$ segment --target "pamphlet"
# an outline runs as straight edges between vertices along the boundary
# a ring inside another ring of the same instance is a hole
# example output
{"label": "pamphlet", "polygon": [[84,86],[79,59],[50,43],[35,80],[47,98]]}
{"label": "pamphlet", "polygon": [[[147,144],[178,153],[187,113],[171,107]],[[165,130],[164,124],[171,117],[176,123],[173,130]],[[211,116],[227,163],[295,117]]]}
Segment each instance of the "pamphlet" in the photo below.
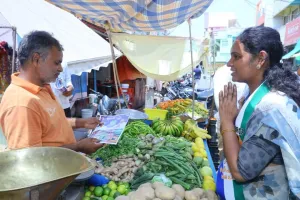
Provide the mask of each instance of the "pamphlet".
{"label": "pamphlet", "polygon": [[102,126],[98,126],[90,133],[89,137],[91,138],[95,138],[101,141],[100,142],[100,143],[113,144],[117,144],[124,130],[127,123],[128,123],[129,117],[128,115],[121,114],[119,115],[112,115],[114,116],[109,115],[105,116],[101,116],[101,121],[103,124]]}

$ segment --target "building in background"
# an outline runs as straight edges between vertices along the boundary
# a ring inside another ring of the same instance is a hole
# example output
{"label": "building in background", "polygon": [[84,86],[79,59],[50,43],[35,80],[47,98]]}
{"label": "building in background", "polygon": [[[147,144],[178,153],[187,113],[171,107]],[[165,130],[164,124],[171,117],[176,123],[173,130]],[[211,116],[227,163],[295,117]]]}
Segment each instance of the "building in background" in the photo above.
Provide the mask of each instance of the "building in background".
{"label": "building in background", "polygon": [[206,12],[204,15],[204,27],[205,29],[209,29],[213,32],[212,33],[216,35],[220,31],[222,31],[228,29],[229,27],[233,27],[237,25],[237,20],[235,14],[232,12]]}
{"label": "building in background", "polygon": [[221,31],[218,31],[214,38],[215,38],[215,57],[216,65],[218,66],[222,66],[228,62],[230,58],[231,47],[236,39],[236,37],[245,29],[236,27],[232,27]]}
{"label": "building in background", "polygon": [[205,29],[210,33],[212,38],[211,53],[211,60],[214,60],[216,67],[220,67],[227,63],[230,58],[230,54],[231,48],[236,38],[245,28],[241,28],[236,17],[234,13],[230,12],[211,12],[204,14],[204,19]]}
{"label": "building in background", "polygon": [[300,52],[300,0],[260,0],[257,5],[256,12],[257,13],[256,18],[256,25],[261,25],[271,27],[276,29],[280,32],[281,39],[285,49],[285,54],[283,58],[285,64],[291,66],[292,70],[297,70],[300,63],[300,57],[294,55]]}

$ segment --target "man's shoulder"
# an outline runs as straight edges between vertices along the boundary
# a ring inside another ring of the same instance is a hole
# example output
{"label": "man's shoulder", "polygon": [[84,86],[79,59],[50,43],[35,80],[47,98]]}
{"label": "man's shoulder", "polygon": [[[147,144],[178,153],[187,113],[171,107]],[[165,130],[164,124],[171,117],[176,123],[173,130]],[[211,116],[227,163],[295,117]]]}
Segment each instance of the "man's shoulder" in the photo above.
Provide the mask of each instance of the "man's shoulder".
{"label": "man's shoulder", "polygon": [[38,109],[38,99],[36,95],[32,93],[21,87],[11,84],[6,90],[3,95],[0,106],[0,112],[2,112],[8,109],[10,109],[16,107],[25,107],[29,109],[35,110]]}

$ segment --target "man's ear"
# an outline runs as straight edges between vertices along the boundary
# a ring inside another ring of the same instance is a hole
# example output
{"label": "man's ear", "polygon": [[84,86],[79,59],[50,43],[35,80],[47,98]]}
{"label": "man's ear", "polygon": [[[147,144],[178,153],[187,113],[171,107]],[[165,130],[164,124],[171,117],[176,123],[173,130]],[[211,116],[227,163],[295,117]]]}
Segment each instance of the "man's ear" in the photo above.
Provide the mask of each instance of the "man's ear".
{"label": "man's ear", "polygon": [[33,53],[32,57],[32,61],[31,59],[33,65],[36,67],[37,67],[40,59],[40,54],[38,53]]}

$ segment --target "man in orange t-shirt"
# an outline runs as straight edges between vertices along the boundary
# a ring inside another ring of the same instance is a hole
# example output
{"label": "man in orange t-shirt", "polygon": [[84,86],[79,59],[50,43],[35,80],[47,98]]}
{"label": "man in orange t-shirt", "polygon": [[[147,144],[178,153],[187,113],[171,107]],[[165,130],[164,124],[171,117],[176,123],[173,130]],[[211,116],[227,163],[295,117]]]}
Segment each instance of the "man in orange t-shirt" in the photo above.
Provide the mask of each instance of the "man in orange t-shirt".
{"label": "man in orange t-shirt", "polygon": [[20,72],[12,75],[12,82],[3,95],[0,106],[0,123],[8,144],[8,148],[13,149],[37,146],[58,146],[67,148],[89,154],[94,152],[103,146],[97,139],[87,138],[76,142],[72,128],[79,127],[92,128],[99,124],[99,120],[95,118],[83,119],[67,119],[62,108],[56,99],[50,87],[49,83],[55,81],[62,69],[63,49],[60,43],[49,33],[42,31],[33,31],[24,37],[20,44],[18,52],[20,67]]}

